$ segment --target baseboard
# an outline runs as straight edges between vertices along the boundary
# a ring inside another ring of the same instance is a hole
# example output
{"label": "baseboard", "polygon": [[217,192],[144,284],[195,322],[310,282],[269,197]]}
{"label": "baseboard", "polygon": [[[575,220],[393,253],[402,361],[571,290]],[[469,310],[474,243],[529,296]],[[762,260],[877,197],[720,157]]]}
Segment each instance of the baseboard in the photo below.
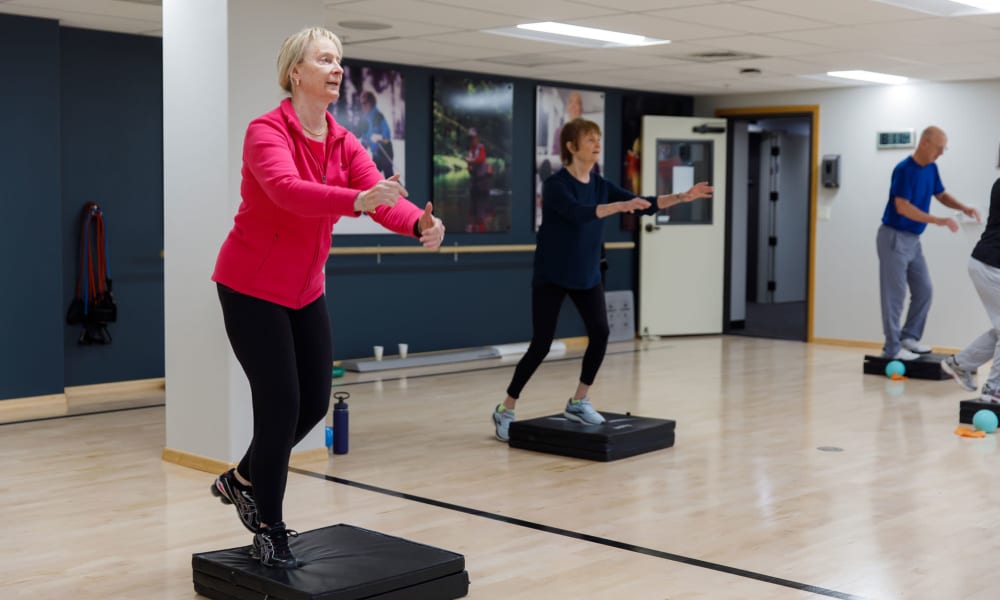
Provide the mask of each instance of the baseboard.
{"label": "baseboard", "polygon": [[[164,448],[161,457],[163,461],[200,471],[216,474],[223,472],[232,467],[232,463],[169,448]],[[315,449],[293,452],[290,458],[290,465],[294,466],[298,464],[307,465],[323,459],[328,455],[328,451],[324,448]]]}
{"label": "baseboard", "polygon": [[[822,338],[814,337],[810,342],[816,344],[872,349],[880,352],[883,346],[883,342],[878,342],[829,338]],[[961,351],[961,348],[940,346],[933,346],[932,351],[939,354],[953,354]]]}
{"label": "baseboard", "polygon": [[574,351],[585,350],[590,338],[586,336],[576,336],[578,337],[562,338],[561,340],[565,345],[566,349]]}
{"label": "baseboard", "polygon": [[68,387],[64,389],[70,411],[77,412],[87,410],[100,409],[108,405],[115,404],[134,399],[138,401],[145,397],[162,395],[165,389],[165,378],[159,378],[147,379]]}
{"label": "baseboard", "polygon": [[126,407],[131,404],[138,406],[150,404],[150,397],[161,397],[165,388],[165,378],[155,378],[99,384],[67,387],[62,394],[45,395],[4,400],[0,400],[0,423],[48,418],[91,412],[114,407]]}
{"label": "baseboard", "polygon": [[859,340],[813,337],[811,343],[817,344],[841,346],[849,347],[866,348],[881,349],[883,344],[882,342],[875,342]]}
{"label": "baseboard", "polygon": [[164,448],[161,457],[162,461],[173,463],[184,467],[215,474],[221,473],[232,467],[232,463],[169,448]]}
{"label": "baseboard", "polygon": [[55,394],[51,395],[39,396],[5,400],[0,401],[0,423],[6,423],[62,416],[67,413],[67,400],[65,394]]}

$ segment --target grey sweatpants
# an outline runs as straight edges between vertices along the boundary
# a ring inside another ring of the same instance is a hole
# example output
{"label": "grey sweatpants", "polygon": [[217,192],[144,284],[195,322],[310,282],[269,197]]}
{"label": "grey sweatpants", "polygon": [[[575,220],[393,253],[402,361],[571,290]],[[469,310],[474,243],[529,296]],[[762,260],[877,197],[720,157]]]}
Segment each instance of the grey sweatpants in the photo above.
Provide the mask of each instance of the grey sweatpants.
{"label": "grey sweatpants", "polygon": [[[882,225],[877,232],[877,250],[880,263],[879,273],[880,281],[881,312],[885,342],[883,351],[886,356],[894,356],[900,349],[900,340],[908,338],[918,340],[922,337],[932,298],[932,285],[926,262],[922,253],[919,235]],[[908,288],[910,293],[910,303],[905,323],[900,329],[900,320]]]}
{"label": "grey sweatpants", "polygon": [[1000,389],[1000,360],[995,360],[1000,354],[1000,269],[988,265],[974,258],[970,258],[968,264],[968,272],[989,318],[992,327],[979,336],[959,353],[955,355],[955,359],[961,369],[973,370],[993,359],[989,375],[983,389],[996,394]]}

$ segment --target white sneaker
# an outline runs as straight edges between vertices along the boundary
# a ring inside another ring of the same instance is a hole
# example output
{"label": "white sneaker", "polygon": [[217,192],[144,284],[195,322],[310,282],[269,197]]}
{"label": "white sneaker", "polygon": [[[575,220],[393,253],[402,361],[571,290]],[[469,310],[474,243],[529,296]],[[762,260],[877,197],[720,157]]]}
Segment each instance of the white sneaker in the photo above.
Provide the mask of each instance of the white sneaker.
{"label": "white sneaker", "polygon": [[922,344],[918,341],[912,338],[909,338],[901,340],[901,346],[905,349],[918,354],[927,354],[932,352],[932,348]]}
{"label": "white sneaker", "polygon": [[901,348],[895,355],[891,357],[892,359],[906,361],[915,360],[921,357],[920,355],[910,351],[905,348]]}

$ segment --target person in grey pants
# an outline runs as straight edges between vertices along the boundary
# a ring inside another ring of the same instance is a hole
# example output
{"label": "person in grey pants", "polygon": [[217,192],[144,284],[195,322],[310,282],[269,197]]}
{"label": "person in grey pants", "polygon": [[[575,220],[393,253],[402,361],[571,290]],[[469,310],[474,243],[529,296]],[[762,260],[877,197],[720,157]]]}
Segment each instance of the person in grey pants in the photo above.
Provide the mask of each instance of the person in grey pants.
{"label": "person in grey pants", "polygon": [[[931,348],[920,343],[932,299],[932,285],[920,241],[920,236],[928,224],[947,226],[952,233],[958,231],[958,225],[954,218],[933,216],[929,213],[931,198],[935,198],[945,206],[959,211],[979,221],[979,214],[976,209],[963,204],[945,191],[935,162],[946,149],[947,137],[939,127],[930,126],[923,130],[915,152],[896,165],[893,171],[889,196],[878,232],[876,242],[880,265],[879,272],[882,322],[885,340],[883,351],[884,357],[902,360],[915,360],[919,355],[931,352]],[[900,328],[900,320],[908,288],[911,296],[905,323]]]}
{"label": "person in grey pants", "polygon": [[951,376],[966,390],[975,391],[977,387],[975,373],[977,368],[989,361],[993,361],[987,380],[981,391],[981,400],[993,403],[1000,403],[1000,178],[992,185],[987,225],[968,262],[968,271],[992,326],[958,353],[943,360],[941,364],[942,369]]}

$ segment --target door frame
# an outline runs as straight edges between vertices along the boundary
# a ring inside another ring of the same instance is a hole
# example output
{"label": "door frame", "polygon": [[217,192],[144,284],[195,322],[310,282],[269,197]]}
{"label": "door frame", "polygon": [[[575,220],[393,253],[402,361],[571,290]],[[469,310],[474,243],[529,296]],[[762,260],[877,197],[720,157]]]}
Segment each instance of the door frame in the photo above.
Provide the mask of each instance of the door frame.
{"label": "door frame", "polygon": [[[731,121],[735,119],[744,120],[757,118],[792,117],[806,117],[811,119],[811,150],[809,176],[809,219],[807,268],[807,305],[806,342],[813,342],[815,272],[815,259],[819,158],[819,105],[788,105],[777,106],[723,108],[715,110],[715,116],[725,118],[729,121],[728,136],[732,135]],[[724,307],[724,319],[728,319],[730,304],[731,269],[729,259],[725,266]],[[726,207],[727,215],[732,213],[732,195],[733,189],[731,156],[727,156],[727,188]],[[727,218],[725,237],[725,254],[728,258],[732,252],[732,219]],[[735,150],[730,142],[727,149],[730,154]]]}

